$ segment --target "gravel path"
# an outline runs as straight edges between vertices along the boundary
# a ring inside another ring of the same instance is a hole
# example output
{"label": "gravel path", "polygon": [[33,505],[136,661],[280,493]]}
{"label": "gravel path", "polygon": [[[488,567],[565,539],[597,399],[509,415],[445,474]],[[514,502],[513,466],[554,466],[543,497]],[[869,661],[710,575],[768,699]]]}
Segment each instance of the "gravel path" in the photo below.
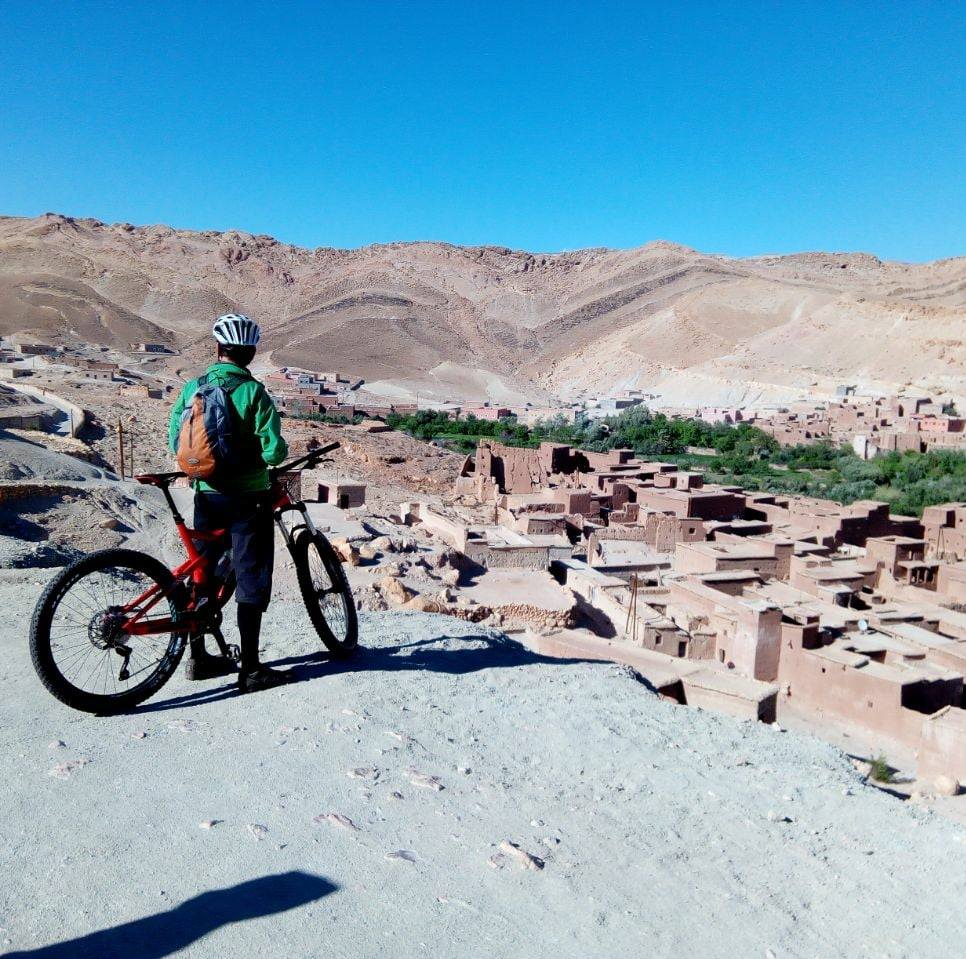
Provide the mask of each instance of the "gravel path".
{"label": "gravel path", "polygon": [[47,571],[1,571],[0,754],[5,782],[0,798],[3,883],[0,894],[0,943],[16,957],[281,957],[593,957],[950,957],[966,942],[966,830],[863,784],[842,754],[814,739],[664,703],[619,666],[542,660],[494,634],[448,618],[387,613],[364,618],[365,651],[348,667],[320,657],[295,603],[276,601],[267,624],[270,657],[290,659],[304,681],[256,696],[237,697],[228,685],[174,682],[137,714],[107,719],[72,713],[48,697],[32,674],[26,649],[25,623]]}

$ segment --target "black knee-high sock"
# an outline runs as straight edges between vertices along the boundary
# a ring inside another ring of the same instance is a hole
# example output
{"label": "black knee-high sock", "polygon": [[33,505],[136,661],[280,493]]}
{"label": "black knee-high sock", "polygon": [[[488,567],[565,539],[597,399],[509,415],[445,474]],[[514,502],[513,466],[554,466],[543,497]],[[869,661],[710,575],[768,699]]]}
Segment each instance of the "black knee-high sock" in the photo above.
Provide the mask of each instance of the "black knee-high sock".
{"label": "black knee-high sock", "polygon": [[241,661],[240,665],[243,672],[251,672],[259,667],[259,641],[262,610],[258,605],[249,603],[237,603],[237,621],[240,637]]}

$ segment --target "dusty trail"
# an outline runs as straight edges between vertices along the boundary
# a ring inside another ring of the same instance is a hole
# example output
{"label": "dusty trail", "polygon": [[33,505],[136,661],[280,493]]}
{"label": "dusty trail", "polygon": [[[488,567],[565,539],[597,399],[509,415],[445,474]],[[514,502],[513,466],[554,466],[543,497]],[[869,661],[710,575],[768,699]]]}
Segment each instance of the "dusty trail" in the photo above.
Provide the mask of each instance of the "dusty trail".
{"label": "dusty trail", "polygon": [[[24,626],[46,571],[0,571],[0,679],[0,747],[6,786],[0,794],[0,834],[5,882],[0,893],[0,943],[14,955],[39,957],[126,956],[558,956],[826,957],[831,956],[948,957],[960,950],[966,931],[961,900],[966,883],[964,828],[864,785],[840,752],[813,739],[671,705],[656,698],[619,666],[541,659],[486,630],[441,617],[387,613],[364,618],[365,653],[348,667],[320,658],[297,604],[277,600],[267,623],[269,658],[288,658],[305,681],[244,699],[225,686],[176,681],[135,715],[103,720],[70,712],[46,696],[30,671]],[[531,870],[505,840],[544,862]]]}

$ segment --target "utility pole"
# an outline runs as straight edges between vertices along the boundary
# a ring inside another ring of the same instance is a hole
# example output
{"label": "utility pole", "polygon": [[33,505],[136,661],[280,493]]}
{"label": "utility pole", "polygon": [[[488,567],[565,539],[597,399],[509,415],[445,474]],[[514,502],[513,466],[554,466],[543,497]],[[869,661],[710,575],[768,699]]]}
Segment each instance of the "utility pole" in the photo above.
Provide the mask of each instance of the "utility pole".
{"label": "utility pole", "polygon": [[125,477],[125,458],[124,441],[123,428],[119,417],[117,423],[118,454],[119,468],[119,474],[122,481]]}
{"label": "utility pole", "polygon": [[625,634],[629,632],[633,622],[633,630],[631,638],[632,643],[636,644],[638,627],[637,607],[638,585],[637,573],[633,573],[631,577],[631,588],[627,619],[625,626]]}

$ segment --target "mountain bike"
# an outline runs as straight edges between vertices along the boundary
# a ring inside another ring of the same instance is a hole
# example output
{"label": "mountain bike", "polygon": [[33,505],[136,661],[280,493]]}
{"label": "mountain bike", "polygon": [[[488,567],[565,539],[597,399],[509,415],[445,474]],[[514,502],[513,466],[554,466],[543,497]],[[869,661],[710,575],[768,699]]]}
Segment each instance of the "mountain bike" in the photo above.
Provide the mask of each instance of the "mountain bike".
{"label": "mountain bike", "polygon": [[[171,571],[154,556],[124,548],[105,549],[91,554],[64,568],[47,586],[34,609],[29,638],[33,665],[44,686],[60,701],[77,710],[105,715],[127,711],[155,694],[176,671],[190,636],[212,635],[223,655],[239,661],[239,647],[227,644],[221,632],[222,610],[236,589],[230,557],[230,533],[226,530],[202,531],[188,528],[174,501],[169,487],[185,473],[148,473],[135,477],[140,483],[158,488],[163,494],[188,558]],[[304,502],[291,498],[286,481],[299,470],[317,466],[340,443],[332,443],[270,471],[274,520],[293,559],[299,590],[312,624],[325,647],[336,657],[350,656],[358,645],[358,622],[352,595],[340,560],[326,537],[315,527]]]}

